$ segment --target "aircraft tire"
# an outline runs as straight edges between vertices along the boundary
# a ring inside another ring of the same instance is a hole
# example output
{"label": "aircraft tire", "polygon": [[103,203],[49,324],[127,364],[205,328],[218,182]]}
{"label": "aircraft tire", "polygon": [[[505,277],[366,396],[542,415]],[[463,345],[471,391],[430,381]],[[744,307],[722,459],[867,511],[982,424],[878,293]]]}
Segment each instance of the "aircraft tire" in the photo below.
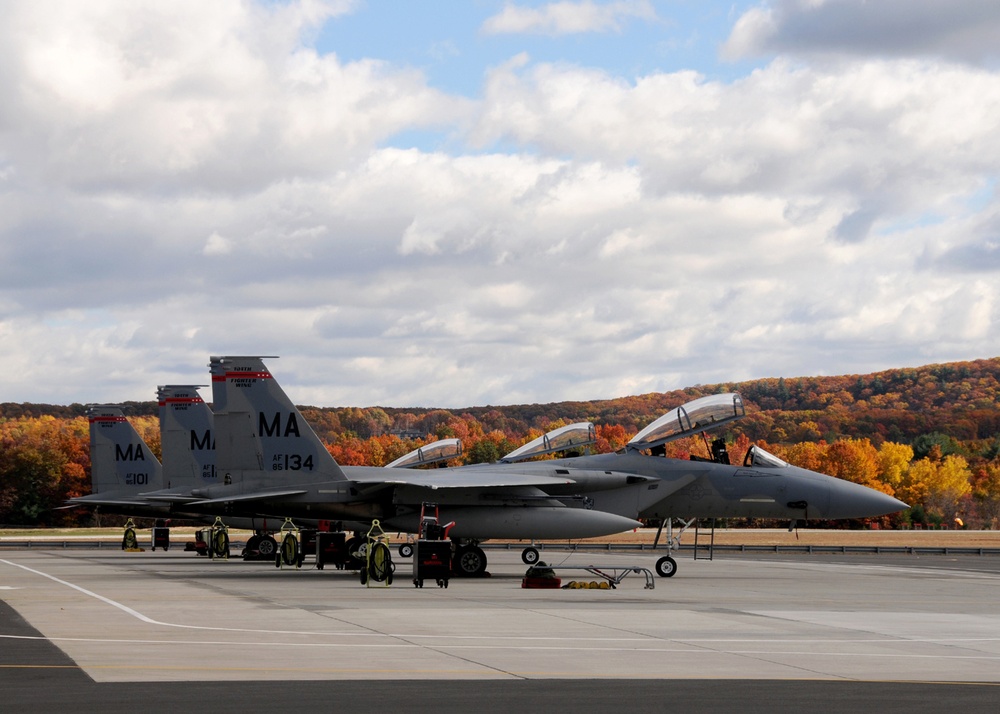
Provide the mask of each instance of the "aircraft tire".
{"label": "aircraft tire", "polygon": [[464,577],[480,577],[486,572],[487,564],[487,560],[485,552],[477,546],[471,545],[466,545],[458,548],[453,561],[453,572],[458,575]]}
{"label": "aircraft tire", "polygon": [[270,535],[260,536],[257,545],[256,543],[256,548],[262,557],[271,558],[277,550],[277,541]]}
{"label": "aircraft tire", "polygon": [[363,569],[365,566],[365,554],[362,550],[362,544],[366,553],[367,547],[363,538],[355,536],[349,539],[346,544],[346,548],[348,555],[347,562],[343,565],[348,569]]}
{"label": "aircraft tire", "polygon": [[528,565],[534,565],[539,561],[540,557],[538,549],[533,547],[528,547],[523,549],[521,555],[522,562]]}
{"label": "aircraft tire", "polygon": [[663,556],[656,562],[655,569],[658,576],[665,577],[671,577],[677,573],[677,565],[675,560],[669,556]]}
{"label": "aircraft tire", "polygon": [[400,557],[404,558],[408,558],[412,557],[413,553],[413,545],[410,543],[402,543],[398,548],[398,553]]}

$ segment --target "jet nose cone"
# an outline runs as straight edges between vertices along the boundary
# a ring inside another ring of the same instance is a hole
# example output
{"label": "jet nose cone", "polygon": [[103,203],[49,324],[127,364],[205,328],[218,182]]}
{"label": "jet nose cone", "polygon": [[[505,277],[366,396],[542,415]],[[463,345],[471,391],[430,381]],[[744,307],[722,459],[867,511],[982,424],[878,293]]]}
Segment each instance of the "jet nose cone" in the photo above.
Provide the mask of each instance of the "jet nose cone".
{"label": "jet nose cone", "polygon": [[907,504],[889,495],[861,485],[846,481],[838,481],[831,488],[830,513],[825,517],[834,519],[847,518],[860,518],[880,516],[900,511],[909,508]]}

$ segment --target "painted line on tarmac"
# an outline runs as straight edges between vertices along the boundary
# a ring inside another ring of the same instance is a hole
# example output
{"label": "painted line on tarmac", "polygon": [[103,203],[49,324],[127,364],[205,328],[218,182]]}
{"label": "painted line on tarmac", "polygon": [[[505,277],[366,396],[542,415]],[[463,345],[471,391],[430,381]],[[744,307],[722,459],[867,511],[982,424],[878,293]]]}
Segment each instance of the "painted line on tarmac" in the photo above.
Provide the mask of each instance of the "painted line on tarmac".
{"label": "painted line on tarmac", "polygon": [[[301,635],[331,637],[412,639],[449,641],[483,639],[523,642],[573,642],[571,646],[543,646],[536,649],[576,650],[585,642],[654,644],[666,641],[657,637],[572,637],[550,636],[516,636],[495,634],[461,635],[420,634],[299,630],[278,630],[195,625],[160,621],[147,616],[124,604],[42,571],[1,558],[0,562],[45,578],[105,603],[147,624],[188,630],[277,635]],[[888,644],[899,643],[952,644],[994,642],[1000,641],[997,637],[957,637],[901,638],[889,635],[871,638],[810,638],[802,640],[786,640],[785,644]],[[682,648],[620,647],[603,648],[590,646],[586,649],[596,651],[630,651],[675,653],[680,652],[688,653],[698,651],[689,649],[685,645],[697,646],[731,644],[778,643],[774,638],[670,638]],[[238,641],[200,642],[145,640],[126,640],[94,638],[34,638],[67,641],[120,643],[246,645],[251,643]],[[323,646],[330,647],[351,646],[418,647],[422,646],[401,644],[375,645],[319,643],[273,643],[285,646]],[[744,650],[721,650],[733,654],[785,654],[787,652]],[[487,646],[471,645],[445,645],[440,643],[436,646],[475,649],[482,649]],[[493,649],[522,649],[522,646],[489,645]],[[11,635],[0,635],[0,639],[7,638],[32,639]],[[818,654],[820,653],[791,651],[786,654]],[[985,656],[986,659],[1000,659],[1000,656]],[[842,656],[835,652],[830,656]],[[890,656],[912,656],[908,655],[885,655]],[[911,655],[918,658],[926,655]],[[935,655],[944,658],[949,656]]]}
{"label": "painted line on tarmac", "polygon": [[[442,635],[401,634],[369,632],[279,630],[195,625],[160,621],[147,616],[132,608],[107,597],[42,571],[1,558],[0,563],[10,565],[50,580],[105,603],[147,624],[191,630],[258,634],[332,636],[364,638],[383,638],[441,639]],[[617,638],[595,637],[584,638],[535,636],[531,637],[499,635],[488,635],[492,639],[499,639],[521,641],[541,641],[564,640],[573,642],[584,641],[627,642],[658,642],[659,638],[645,637],[621,637]],[[454,635],[447,639],[481,639],[485,635]]]}
{"label": "painted line on tarmac", "polygon": [[[1000,661],[1000,655],[949,655],[937,653],[896,653],[826,652],[802,649],[777,650],[773,649],[692,649],[684,647],[614,647],[610,646],[586,647],[563,645],[533,645],[525,646],[486,644],[458,644],[452,645],[438,644],[441,650],[537,651],[608,652],[623,653],[704,655],[708,656],[733,655],[814,657],[823,658],[857,657],[877,659],[920,659]],[[166,645],[219,647],[226,646],[242,647],[253,646],[322,649],[356,648],[375,649],[425,649],[424,645],[403,642],[358,644],[354,643],[312,643],[261,641],[257,642],[237,641],[158,640],[154,639],[46,637],[0,635],[0,639],[43,640],[53,642],[76,642],[96,644]]]}

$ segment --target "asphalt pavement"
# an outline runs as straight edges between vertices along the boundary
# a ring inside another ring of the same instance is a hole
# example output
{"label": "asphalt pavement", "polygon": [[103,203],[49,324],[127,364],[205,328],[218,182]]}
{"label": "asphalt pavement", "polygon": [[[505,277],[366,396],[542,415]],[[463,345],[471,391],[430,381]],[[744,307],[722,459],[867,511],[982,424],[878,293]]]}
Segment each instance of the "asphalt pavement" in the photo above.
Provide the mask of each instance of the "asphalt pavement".
{"label": "asphalt pavement", "polygon": [[[212,562],[183,551],[135,552],[0,550],[0,677],[5,711],[260,711],[277,707],[323,707],[355,712],[403,708],[408,711],[645,711],[677,708],[686,711],[997,711],[1000,700],[1000,558],[969,556],[729,556],[711,561],[679,560],[679,573],[647,590],[642,572],[629,575],[614,589],[522,589],[525,567],[516,552],[489,551],[491,578],[449,581],[449,588],[413,587],[410,562],[398,561],[392,586],[365,587],[351,571],[284,568],[236,560]],[[652,568],[656,556],[646,553],[548,553],[544,554],[563,581],[598,582],[601,577],[560,565]]]}

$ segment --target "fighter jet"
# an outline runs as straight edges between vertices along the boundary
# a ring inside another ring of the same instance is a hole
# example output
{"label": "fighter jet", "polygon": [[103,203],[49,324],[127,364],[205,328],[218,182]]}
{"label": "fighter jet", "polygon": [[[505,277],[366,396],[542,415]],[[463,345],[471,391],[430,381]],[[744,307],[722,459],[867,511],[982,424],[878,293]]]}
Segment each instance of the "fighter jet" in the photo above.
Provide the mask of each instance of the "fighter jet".
{"label": "fighter jet", "polygon": [[[261,357],[212,357],[210,365],[216,414],[217,467],[222,483],[193,489],[184,496],[183,510],[232,515],[265,512],[290,516],[361,522],[379,521],[388,529],[417,533],[422,505],[433,502],[439,509],[442,522],[454,521],[450,536],[459,543],[454,563],[459,574],[476,575],[486,570],[486,556],[477,543],[491,538],[534,539],[584,538],[626,531],[641,525],[637,518],[660,518],[683,514],[696,515],[789,518],[836,518],[877,516],[907,507],[902,502],[858,485],[788,465],[755,447],[742,467],[715,461],[686,461],[651,454],[679,432],[670,426],[665,437],[657,423],[638,435],[624,453],[577,457],[537,462],[512,462],[423,471],[338,465],[267,369]],[[682,436],[726,423],[712,401],[664,417],[680,421]],[[727,395],[722,410],[738,419],[743,404],[736,395]],[[672,575],[677,566],[669,557],[656,567],[661,575]],[[529,547],[522,556],[528,562],[538,553]]]}
{"label": "fighter jet", "polygon": [[[675,518],[689,523],[698,519],[735,517],[789,520],[862,518],[883,515],[908,508],[907,504],[881,492],[854,483],[790,465],[757,445],[751,446],[742,463],[733,465],[721,439],[711,444],[712,458],[675,459],[665,457],[665,443],[706,432],[745,416],[745,410],[740,394],[728,393],[700,398],[671,411],[634,436],[622,452],[539,462],[540,467],[578,480],[582,472],[627,472],[642,480],[633,511],[632,492],[618,488],[586,495],[585,507],[633,515],[647,521],[669,522]],[[657,561],[656,570],[663,577],[676,573],[676,562],[669,555]],[[521,555],[527,563],[537,560],[537,551],[530,547]],[[549,490],[555,496],[567,495],[560,486]],[[504,459],[519,455],[515,451]]]}

